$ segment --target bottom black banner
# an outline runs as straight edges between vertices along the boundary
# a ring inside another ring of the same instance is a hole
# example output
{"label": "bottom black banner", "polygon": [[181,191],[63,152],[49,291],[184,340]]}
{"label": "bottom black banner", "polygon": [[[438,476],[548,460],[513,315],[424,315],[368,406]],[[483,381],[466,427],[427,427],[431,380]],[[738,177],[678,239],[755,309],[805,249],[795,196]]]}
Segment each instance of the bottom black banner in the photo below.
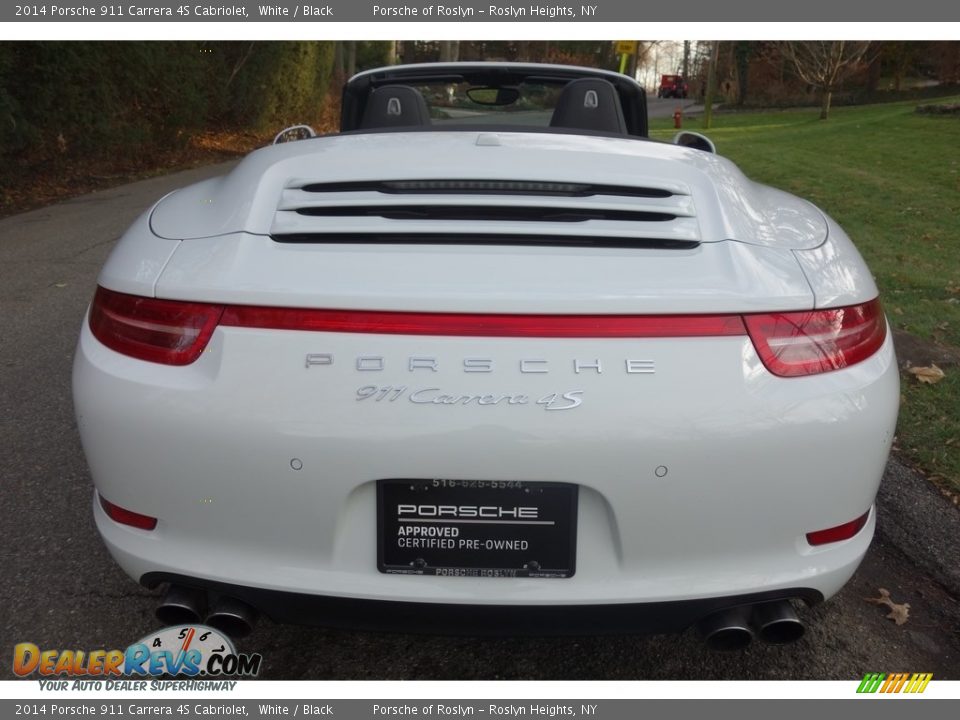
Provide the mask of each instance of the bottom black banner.
{"label": "bottom black banner", "polygon": [[958,701],[926,698],[906,700],[912,706],[906,711],[903,698],[887,700],[875,697],[858,699],[804,700],[782,699],[624,699],[456,700],[404,699],[382,700],[213,700],[183,699],[131,700],[114,698],[97,700],[0,700],[0,717],[126,717],[162,716],[169,717],[269,718],[274,717],[337,718],[344,720],[431,718],[524,718],[534,720],[545,718],[579,718],[610,720],[654,719],[692,715],[719,720],[734,718],[738,720],[807,720],[811,717],[830,716],[849,718],[868,717],[872,720],[901,720],[907,712],[912,720],[936,720],[957,715]]}

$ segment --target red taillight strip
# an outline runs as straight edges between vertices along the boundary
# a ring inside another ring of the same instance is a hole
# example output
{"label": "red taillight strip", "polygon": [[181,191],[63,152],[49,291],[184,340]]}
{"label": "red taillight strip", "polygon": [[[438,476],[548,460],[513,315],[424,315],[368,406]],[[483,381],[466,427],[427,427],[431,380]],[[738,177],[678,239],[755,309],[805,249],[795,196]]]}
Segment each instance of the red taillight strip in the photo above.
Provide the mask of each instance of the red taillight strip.
{"label": "red taillight strip", "polygon": [[887,325],[878,298],[860,304],[836,308],[748,315],[744,316],[746,327],[759,356],[770,373],[783,377],[811,375],[845,368],[869,358],[881,348],[885,340]]}
{"label": "red taillight strip", "polygon": [[121,293],[98,286],[89,314],[89,324],[92,332],[104,345],[122,354],[157,363],[172,365],[186,365],[195,361],[203,351],[218,323],[222,307],[208,304],[157,299]]}
{"label": "red taillight strip", "polygon": [[484,314],[315,309],[214,304],[147,298],[98,288],[90,313],[90,328],[100,341],[115,351],[144,360],[174,365],[187,365],[200,356],[218,325],[246,328],[324,332],[444,336],[561,338],[661,338],[749,336],[767,370],[783,377],[810,375],[848,367],[873,355],[884,344],[886,323],[877,298],[858,305],[831,309],[755,314],[603,315]]}
{"label": "red taillight strip", "polygon": [[221,325],[251,328],[357,333],[450,336],[576,338],[736,336],[747,334],[743,321],[739,315],[529,315],[358,311],[238,306],[226,306],[220,321]]}
{"label": "red taillight strip", "polygon": [[808,533],[806,535],[807,542],[813,546],[817,546],[846,540],[851,538],[861,531],[868,521],[870,514],[869,510],[861,516],[851,521],[835,527]]}
{"label": "red taillight strip", "polygon": [[101,495],[97,493],[101,506],[107,515],[113,520],[118,523],[144,530],[152,530],[156,528],[158,522],[157,518],[152,517],[145,515],[123,508],[112,503],[107,500]]}

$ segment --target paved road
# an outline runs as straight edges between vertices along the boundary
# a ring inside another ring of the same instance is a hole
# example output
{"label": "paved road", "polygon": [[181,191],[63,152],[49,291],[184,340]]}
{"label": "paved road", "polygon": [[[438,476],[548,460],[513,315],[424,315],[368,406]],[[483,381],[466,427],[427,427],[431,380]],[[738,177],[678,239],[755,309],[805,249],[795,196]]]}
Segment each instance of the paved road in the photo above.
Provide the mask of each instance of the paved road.
{"label": "paved road", "polygon": [[651,95],[647,97],[648,113],[648,118],[658,118],[671,117],[675,111],[677,107],[681,107],[685,115],[695,113],[699,114],[703,109],[703,105],[696,104],[692,99],[659,98],[655,95]]}
{"label": "paved road", "polygon": [[[116,569],[99,540],[90,517],[91,483],[76,433],[70,394],[70,371],[76,335],[98,271],[116,239],[137,214],[170,189],[218,172],[216,167],[126,185],[0,221],[0,492],[3,584],[0,588],[0,652],[11,658],[14,643],[30,641],[47,648],[120,648],[159,627],[153,616],[157,595],[141,588]],[[952,511],[905,468],[891,464],[880,509],[881,530],[860,572],[836,599],[802,614],[810,626],[805,639],[784,649],[756,644],[745,652],[720,656],[706,651],[692,631],[679,636],[540,639],[447,638],[280,627],[265,620],[239,648],[263,653],[267,678],[441,679],[452,678],[604,679],[825,678],[852,679],[871,671],[933,671],[937,677],[960,679],[960,608],[945,588],[917,567],[921,562],[939,577],[959,565],[949,553],[940,561],[928,562],[929,552],[957,546]],[[911,603],[910,622],[899,627],[884,618],[884,611],[862,599],[876,594],[877,587],[887,587],[896,601]],[[928,539],[939,529],[944,537],[917,548],[913,535],[923,523],[931,523]],[[9,660],[1,663],[4,677],[11,675]]]}

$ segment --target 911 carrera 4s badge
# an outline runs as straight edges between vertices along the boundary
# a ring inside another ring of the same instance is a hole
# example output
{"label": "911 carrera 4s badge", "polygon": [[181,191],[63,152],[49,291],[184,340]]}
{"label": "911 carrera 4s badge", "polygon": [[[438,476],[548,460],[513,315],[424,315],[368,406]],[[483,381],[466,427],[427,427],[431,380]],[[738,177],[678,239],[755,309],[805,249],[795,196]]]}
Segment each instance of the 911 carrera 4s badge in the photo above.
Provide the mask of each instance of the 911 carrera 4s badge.
{"label": "911 carrera 4s badge", "polygon": [[447,392],[438,387],[411,388],[405,385],[397,386],[366,385],[357,389],[355,398],[359,401],[370,400],[375,403],[392,403],[405,399],[412,404],[448,406],[455,405],[497,406],[533,405],[542,407],[548,411],[558,411],[574,409],[582,404],[583,390],[569,390],[565,392],[552,392],[536,397],[521,393],[476,394]]}

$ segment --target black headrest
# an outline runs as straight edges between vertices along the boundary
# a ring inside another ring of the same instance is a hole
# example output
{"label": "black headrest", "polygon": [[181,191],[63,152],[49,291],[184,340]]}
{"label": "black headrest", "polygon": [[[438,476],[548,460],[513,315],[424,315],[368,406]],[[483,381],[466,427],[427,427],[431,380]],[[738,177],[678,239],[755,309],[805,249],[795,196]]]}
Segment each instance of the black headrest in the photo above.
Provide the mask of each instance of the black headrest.
{"label": "black headrest", "polygon": [[360,127],[364,129],[394,127],[430,125],[428,105],[421,93],[412,87],[396,85],[373,89],[369,94]]}
{"label": "black headrest", "polygon": [[563,89],[556,104],[550,123],[551,127],[572,128],[593,131],[610,132],[626,134],[626,125],[622,109],[616,89],[611,82],[598,78],[582,78],[570,82]]}

